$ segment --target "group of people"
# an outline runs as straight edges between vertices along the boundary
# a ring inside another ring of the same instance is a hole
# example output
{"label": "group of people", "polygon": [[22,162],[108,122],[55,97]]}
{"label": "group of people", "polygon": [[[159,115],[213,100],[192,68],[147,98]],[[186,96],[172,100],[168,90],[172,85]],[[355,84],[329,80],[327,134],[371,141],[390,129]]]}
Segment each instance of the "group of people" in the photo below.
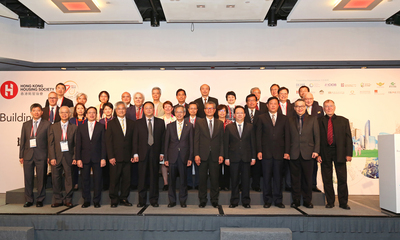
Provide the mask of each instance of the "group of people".
{"label": "group of people", "polygon": [[[275,84],[270,87],[271,97],[265,102],[261,102],[261,90],[256,87],[251,89],[244,106],[236,105],[236,92],[230,91],[226,93],[227,104],[219,104],[218,99],[209,96],[210,86],[204,84],[200,87],[201,97],[190,103],[186,103],[186,92],[183,88],[176,91],[177,104],[173,105],[171,101],[160,102],[161,88],[152,88],[152,101],[145,101],[143,93],[138,92],[133,95],[133,105],[131,94],[125,91],[121,96],[121,100],[114,105],[109,102],[110,96],[106,90],[99,93],[99,106],[86,108],[87,95],[83,93],[77,94],[75,107],[71,100],[64,97],[66,86],[60,82],[56,87],[56,92],[50,92],[44,108],[38,103],[32,104],[30,108],[32,119],[24,123],[22,127],[19,158],[24,170],[26,207],[33,206],[33,178],[36,167],[38,195],[36,199],[36,207],[43,206],[47,168],[50,165],[53,188],[52,207],[66,206],[72,207],[72,194],[78,186],[79,168],[81,172],[83,208],[91,206],[91,171],[93,175],[93,204],[96,209],[100,206],[102,188],[108,189],[112,207],[133,205],[127,200],[131,190],[138,190],[138,208],[146,205],[148,191],[150,204],[154,207],[159,207],[159,173],[161,168],[164,184],[163,190],[168,191],[169,207],[179,205],[185,208],[189,189],[198,189],[199,207],[204,208],[207,204],[207,187],[210,180],[210,200],[213,207],[218,207],[219,190],[231,190],[230,208],[235,208],[241,203],[244,208],[251,208],[250,189],[263,193],[264,208],[275,207],[286,208],[282,201],[282,192],[285,188],[293,193],[291,207],[300,207],[301,196],[305,207],[312,208],[312,191],[319,191],[316,185],[317,162],[321,163],[321,170],[326,198],[326,208],[333,208],[335,200],[332,177],[334,163],[337,176],[339,207],[349,210],[346,162],[352,160],[353,146],[348,118],[335,115],[335,104],[333,100],[326,100],[321,107],[314,99],[307,86],[299,87],[300,98],[293,103],[288,100],[289,89]],[[179,194],[177,199],[176,188],[179,175]]]}

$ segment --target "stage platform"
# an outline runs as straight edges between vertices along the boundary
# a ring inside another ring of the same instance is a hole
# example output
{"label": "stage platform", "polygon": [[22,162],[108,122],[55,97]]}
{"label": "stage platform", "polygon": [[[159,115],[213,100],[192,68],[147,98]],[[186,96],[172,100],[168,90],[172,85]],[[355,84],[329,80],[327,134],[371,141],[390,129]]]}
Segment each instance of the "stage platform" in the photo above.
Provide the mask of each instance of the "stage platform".
{"label": "stage platform", "polygon": [[75,192],[74,199],[76,205],[72,208],[61,207],[57,208],[50,208],[51,193],[49,191],[43,208],[33,207],[23,209],[20,194],[24,192],[20,189],[6,193],[6,205],[0,207],[0,225],[8,227],[33,227],[35,231],[35,239],[55,239],[59,240],[68,239],[94,239],[98,240],[109,239],[200,239],[215,240],[220,239],[220,228],[289,228],[292,232],[293,239],[316,239],[320,240],[329,239],[360,239],[364,240],[375,239],[400,239],[400,219],[398,215],[383,211],[379,207],[379,196],[350,196],[349,204],[352,210],[344,210],[336,206],[332,209],[326,209],[323,204],[316,204],[318,198],[324,198],[324,193],[314,193],[314,209],[308,209],[302,206],[292,209],[287,202],[290,201],[290,193],[285,193],[284,198],[286,208],[282,209],[272,206],[266,210],[261,203],[261,193],[251,191],[252,203],[250,210],[240,206],[234,209],[228,208],[230,192],[220,192],[220,205],[217,209],[209,205],[204,208],[198,208],[197,190],[189,190],[190,203],[187,208],[182,208],[178,205],[172,208],[167,208],[167,192],[160,192],[160,207],[156,208],[148,205],[142,208],[136,207],[137,193],[131,192],[130,200],[135,205],[131,207],[120,206],[112,209],[109,204],[108,192],[104,192],[101,208],[90,207],[83,209],[80,202],[81,192]]}

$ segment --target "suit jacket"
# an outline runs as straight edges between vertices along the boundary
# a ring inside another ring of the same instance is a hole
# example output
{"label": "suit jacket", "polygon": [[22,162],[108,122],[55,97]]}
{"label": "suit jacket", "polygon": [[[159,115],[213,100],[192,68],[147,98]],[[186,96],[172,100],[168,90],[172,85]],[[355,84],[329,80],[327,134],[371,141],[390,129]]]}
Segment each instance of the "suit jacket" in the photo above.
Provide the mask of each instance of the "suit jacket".
{"label": "suit jacket", "polygon": [[[73,101],[65,97],[64,96],[61,106],[66,106],[72,108],[70,107],[74,107],[73,102]],[[45,105],[45,107],[48,107],[49,105],[48,99],[47,98]]]}
{"label": "suit jacket", "polygon": [[116,162],[130,162],[131,158],[133,158],[133,134],[135,122],[126,117],[126,132],[124,136],[120,122],[118,117],[113,118],[107,125],[106,137],[106,141],[107,155],[109,159],[115,158]]}
{"label": "suit jacket", "polygon": [[249,123],[244,122],[242,126],[242,135],[240,138],[238,129],[236,123],[232,123],[227,125],[225,129],[224,138],[224,154],[225,159],[229,159],[232,162],[240,162],[241,160],[244,162],[249,162],[253,159],[256,159],[256,148],[255,133],[253,130],[253,125]]}
{"label": "suit jacket", "polygon": [[[200,119],[202,119],[196,116],[194,123],[193,125],[192,123],[193,128],[195,128],[195,126],[198,120]],[[189,117],[185,117],[185,121],[190,122],[190,115],[187,116]]]}
{"label": "suit jacket", "polygon": [[156,110],[158,114],[157,115],[158,118],[162,117],[164,115],[163,102],[159,101],[161,102],[159,103]]}
{"label": "suit jacket", "polygon": [[[206,117],[204,110],[204,99],[201,97],[197,99],[193,102],[197,103],[198,106],[197,117],[204,118]],[[214,98],[209,96],[208,98],[208,102],[211,101],[215,103],[217,108],[218,104],[219,106],[218,99]],[[218,115],[217,110],[214,115],[215,118],[218,118]]]}
{"label": "suit jacket", "polygon": [[69,166],[72,166],[72,161],[75,160],[75,150],[76,136],[77,126],[69,123],[67,129],[67,136],[68,146],[69,152],[62,152],[60,144],[62,137],[61,121],[50,126],[48,140],[48,145],[49,149],[48,152],[50,160],[56,159],[57,165],[60,164],[63,157],[64,156]]}
{"label": "suit jacket", "polygon": [[[336,145],[337,161],[342,163],[346,162],[346,156],[353,156],[353,149],[352,138],[349,121],[347,118],[340,116],[334,114],[332,117],[333,135]],[[326,115],[325,117],[319,118],[320,135],[321,147],[321,152],[320,154],[323,161],[328,159],[328,144],[327,137],[328,123],[329,117]]]}
{"label": "suit jacket", "polygon": [[33,120],[26,121],[23,125],[21,130],[20,147],[19,158],[23,158],[25,162],[26,161],[31,160],[34,155],[37,160],[47,160],[48,154],[48,130],[51,125],[52,124],[44,119],[41,119],[40,123],[37,129],[36,136],[36,142],[37,148],[30,148],[30,141],[31,135],[33,131]]}
{"label": "suit jacket", "polygon": [[259,101],[260,104],[258,105],[260,105],[259,110],[261,114],[263,113],[267,113],[268,111],[268,109],[266,105],[266,102],[263,102]]}
{"label": "suit jacket", "polygon": [[76,150],[75,156],[76,160],[82,160],[83,164],[87,164],[91,162],[96,163],[100,162],[102,159],[106,159],[106,150],[105,131],[105,127],[103,124],[96,122],[93,132],[92,139],[90,139],[88,125],[88,121],[78,127],[76,135]]}
{"label": "suit jacket", "polygon": [[288,118],[284,115],[276,113],[276,121],[274,127],[272,121],[270,114],[267,113],[260,116],[257,122],[257,131],[256,135],[257,139],[257,152],[262,152],[263,158],[268,159],[273,158],[277,160],[282,160],[285,153],[289,154],[290,148],[290,135],[289,122]]}
{"label": "suit jacket", "polygon": [[224,156],[223,142],[224,134],[224,126],[223,122],[215,118],[214,119],[213,134],[211,138],[210,135],[207,119],[203,118],[201,119],[197,119],[195,126],[194,149],[194,156],[200,156],[201,161],[207,161],[208,157],[211,151],[211,157],[213,161],[218,161],[218,156]]}
{"label": "suit jacket", "polygon": [[[43,119],[44,119],[48,121],[50,121],[50,111],[51,107],[47,107],[43,108],[42,120]],[[60,121],[61,119],[59,113],[59,109],[61,108],[57,107],[56,107],[55,111],[56,110],[54,114],[55,114],[54,122],[53,124]]]}
{"label": "suit jacket", "polygon": [[[148,144],[148,134],[147,119],[148,118],[144,117],[136,121],[134,130],[133,139],[133,153],[139,155],[139,161],[145,161],[145,159],[147,152],[150,147]],[[155,157],[159,160],[159,155],[164,153],[165,126],[164,120],[154,117],[153,137],[154,141],[153,146],[153,152]]]}
{"label": "suit jacket", "polygon": [[[135,121],[137,120],[136,117],[136,107],[135,105],[131,105],[128,109],[127,107],[126,117],[130,119]],[[144,111],[142,111],[142,118],[144,118],[145,114],[144,116]],[[143,105],[142,108],[143,110]]]}
{"label": "suit jacket", "polygon": [[[311,114],[311,116],[317,116],[317,118],[323,117],[324,116],[324,112],[322,107],[318,105],[318,104],[315,100],[312,105]],[[308,113],[307,110],[306,112]]]}
{"label": "suit jacket", "polygon": [[[290,118],[291,117],[295,115],[296,115],[296,113],[294,109],[294,104],[290,103],[290,100],[287,100],[287,104],[286,108],[287,112],[286,116]],[[283,116],[282,110],[280,106],[280,105],[279,103],[278,113],[282,114]]]}
{"label": "suit jacket", "polygon": [[[254,113],[253,125],[254,131],[256,127],[256,123],[258,118],[262,113],[259,110],[253,109],[255,110]],[[248,107],[249,106],[245,105],[245,115],[246,113],[244,121],[248,123],[251,123],[251,119]]]}
{"label": "suit jacket", "polygon": [[194,133],[193,125],[189,121],[185,120],[183,122],[183,126],[180,139],[178,139],[177,126],[176,122],[169,123],[167,126],[165,141],[165,160],[171,163],[175,163],[179,154],[186,166],[188,160],[193,161],[193,140]]}
{"label": "suit jacket", "polygon": [[301,155],[304,160],[308,160],[312,159],[312,153],[314,152],[319,153],[320,149],[320,131],[318,121],[315,116],[310,116],[305,113],[304,115],[302,131],[301,136],[299,133],[298,119],[297,114],[289,118],[290,132],[291,147],[290,148],[290,159],[298,159],[301,153]]}
{"label": "suit jacket", "polygon": [[[188,111],[189,106],[186,102],[184,106],[186,110],[185,116],[189,116],[189,112]],[[172,115],[176,116],[175,115],[174,111],[175,107],[179,105],[179,103],[173,106],[174,108],[172,112],[171,111]]]}

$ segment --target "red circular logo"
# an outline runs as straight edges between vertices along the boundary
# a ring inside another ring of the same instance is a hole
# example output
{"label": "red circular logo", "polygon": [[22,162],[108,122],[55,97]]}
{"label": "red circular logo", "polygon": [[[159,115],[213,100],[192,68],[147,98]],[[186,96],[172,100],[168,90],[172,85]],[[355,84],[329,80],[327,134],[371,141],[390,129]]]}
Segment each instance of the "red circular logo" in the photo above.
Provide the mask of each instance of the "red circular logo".
{"label": "red circular logo", "polygon": [[18,87],[16,83],[12,81],[6,81],[1,85],[0,92],[2,96],[6,99],[11,99],[15,97],[17,95],[18,91]]}

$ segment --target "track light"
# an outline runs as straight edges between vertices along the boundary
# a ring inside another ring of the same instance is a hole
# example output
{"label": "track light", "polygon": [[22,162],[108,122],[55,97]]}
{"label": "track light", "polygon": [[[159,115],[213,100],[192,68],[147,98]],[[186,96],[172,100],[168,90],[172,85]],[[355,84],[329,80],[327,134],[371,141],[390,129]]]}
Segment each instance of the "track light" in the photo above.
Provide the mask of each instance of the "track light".
{"label": "track light", "polygon": [[151,18],[151,26],[154,27],[158,27],[160,26],[159,15],[156,13],[158,12],[152,11]]}
{"label": "track light", "polygon": [[268,16],[268,25],[269,27],[273,27],[277,26],[277,20],[275,14],[275,8],[271,8],[269,11]]}

